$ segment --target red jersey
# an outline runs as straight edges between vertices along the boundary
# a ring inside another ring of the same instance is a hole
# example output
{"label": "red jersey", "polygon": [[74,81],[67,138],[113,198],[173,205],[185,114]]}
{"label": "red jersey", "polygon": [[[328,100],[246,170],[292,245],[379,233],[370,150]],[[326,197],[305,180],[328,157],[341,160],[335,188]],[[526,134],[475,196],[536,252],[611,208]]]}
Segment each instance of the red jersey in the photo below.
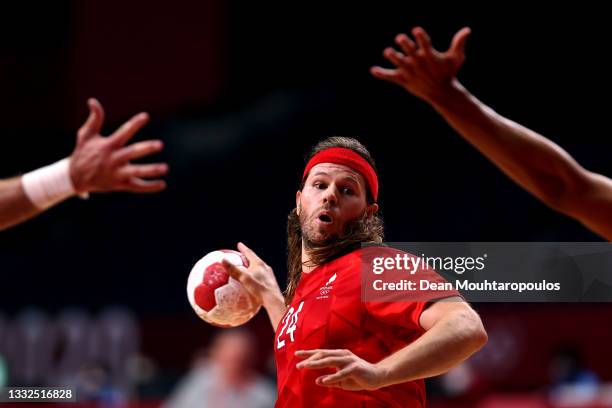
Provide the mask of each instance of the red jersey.
{"label": "red jersey", "polygon": [[347,349],[364,360],[375,363],[413,342],[425,332],[418,322],[427,305],[426,301],[381,302],[362,302],[361,281],[361,263],[375,251],[376,256],[392,256],[402,252],[391,248],[374,247],[356,250],[302,275],[289,308],[277,327],[274,344],[278,381],[278,393],[277,408],[346,407],[424,407],[426,399],[424,380],[418,380],[394,385],[371,391],[350,391],[315,384],[315,379],[319,376],[335,372],[335,369],[297,369],[296,364],[302,360],[293,354],[298,350],[321,349]]}

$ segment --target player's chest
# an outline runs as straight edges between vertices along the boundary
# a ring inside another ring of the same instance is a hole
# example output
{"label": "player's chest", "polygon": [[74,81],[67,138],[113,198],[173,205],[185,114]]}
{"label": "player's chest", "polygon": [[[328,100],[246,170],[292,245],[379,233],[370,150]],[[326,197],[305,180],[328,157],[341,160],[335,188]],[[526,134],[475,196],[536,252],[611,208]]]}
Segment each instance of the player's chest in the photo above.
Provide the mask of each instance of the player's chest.
{"label": "player's chest", "polygon": [[359,276],[343,276],[342,272],[338,272],[317,281],[311,281],[306,287],[300,288],[290,306],[281,320],[275,336],[275,346],[277,353],[293,352],[300,349],[342,347],[358,335],[358,330],[361,320],[361,298]]}

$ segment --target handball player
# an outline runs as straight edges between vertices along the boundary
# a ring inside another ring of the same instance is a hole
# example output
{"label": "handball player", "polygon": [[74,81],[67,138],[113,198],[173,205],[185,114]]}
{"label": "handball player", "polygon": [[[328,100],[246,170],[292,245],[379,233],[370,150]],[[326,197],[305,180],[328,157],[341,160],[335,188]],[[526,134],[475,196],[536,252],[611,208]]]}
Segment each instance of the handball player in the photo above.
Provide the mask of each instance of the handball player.
{"label": "handball player", "polygon": [[249,262],[249,267],[240,269],[229,263],[224,265],[264,306],[276,331],[274,345],[277,371],[278,397],[276,407],[424,407],[426,403],[424,379],[444,373],[466,359],[485,344],[487,336],[477,313],[454,292],[443,298],[424,298],[392,302],[366,301],[362,298],[361,270],[364,260],[373,254],[392,257],[400,251],[382,246],[383,224],[378,212],[378,177],[372,157],[363,145],[353,138],[331,137],[315,146],[308,159],[296,198],[296,208],[291,211],[288,222],[288,284],[283,298],[272,269],[251,250],[241,243],[237,247]]}

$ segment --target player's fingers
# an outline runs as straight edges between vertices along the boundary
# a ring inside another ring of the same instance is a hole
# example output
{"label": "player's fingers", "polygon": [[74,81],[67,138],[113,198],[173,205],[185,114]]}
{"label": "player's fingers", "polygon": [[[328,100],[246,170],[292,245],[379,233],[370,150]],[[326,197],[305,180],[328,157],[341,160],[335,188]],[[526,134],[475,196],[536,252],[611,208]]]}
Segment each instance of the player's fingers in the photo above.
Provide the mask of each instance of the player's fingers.
{"label": "player's fingers", "polygon": [[113,153],[111,160],[113,166],[118,166],[128,162],[134,160],[159,152],[163,149],[163,143],[159,140],[150,140],[148,141],[138,142],[120,149]]}
{"label": "player's fingers", "polygon": [[384,80],[395,83],[402,86],[401,76],[398,69],[388,69],[376,66],[370,69],[371,74],[378,79]]}
{"label": "player's fingers", "polygon": [[319,377],[315,380],[317,384],[322,385],[333,386],[346,379],[352,374],[353,369],[350,365],[332,374],[328,375]]}
{"label": "player's fingers", "polygon": [[249,262],[249,264],[254,263],[256,263],[265,264],[265,263],[262,259],[258,257],[258,255],[243,243],[239,242],[237,246],[238,250],[246,257]]}
{"label": "player's fingers", "polygon": [[471,29],[468,27],[464,27],[455,34],[451,43],[449,50],[454,57],[458,59],[463,60],[465,56],[465,46],[468,38],[471,33]]}
{"label": "player's fingers", "polygon": [[165,181],[161,180],[145,180],[138,178],[132,178],[127,181],[125,190],[140,193],[152,193],[161,191],[165,189],[166,185]]}
{"label": "player's fingers", "polygon": [[404,55],[398,52],[394,49],[390,47],[389,47],[384,50],[383,55],[387,60],[396,66],[399,67],[403,66],[404,63],[403,58],[404,60]]}
{"label": "player's fingers", "polygon": [[344,366],[352,361],[351,357],[345,356],[335,356],[333,357],[327,357],[319,359],[315,361],[310,360],[306,360],[299,363],[295,366],[299,369],[302,368],[315,369],[327,367],[335,367],[339,368]]}
{"label": "player's fingers", "polygon": [[295,352],[295,356],[302,358],[308,358],[315,359],[327,356],[341,356],[349,354],[346,350],[342,349],[313,349],[311,350],[299,350]]}
{"label": "player's fingers", "polygon": [[311,350],[299,350],[295,352],[295,356],[299,358],[306,359],[303,361],[314,361],[327,355],[329,355],[330,350],[324,349],[315,349]]}
{"label": "player's fingers", "polygon": [[224,267],[230,276],[236,280],[242,283],[244,281],[245,275],[244,271],[242,270],[232,263],[225,259],[223,259],[222,262],[223,267]]}
{"label": "player's fingers", "polygon": [[157,178],[167,174],[168,170],[168,165],[164,163],[156,163],[154,164],[143,164],[135,165],[131,164],[123,166],[117,171],[117,175],[121,178],[125,178],[127,179],[135,177],[140,178]]}
{"label": "player's fingers", "polygon": [[308,357],[303,360],[305,362],[313,362],[325,357],[327,355],[325,352],[325,350],[320,350],[320,351]]}
{"label": "player's fingers", "polygon": [[424,29],[420,27],[415,27],[412,32],[420,49],[422,49],[426,54],[430,54],[432,51],[431,39]]}
{"label": "player's fingers", "polygon": [[303,358],[311,356],[318,352],[323,351],[320,349],[313,349],[309,350],[299,350],[294,353],[296,355],[295,356]]}
{"label": "player's fingers", "polygon": [[410,55],[416,50],[416,46],[415,44],[407,35],[402,33],[403,34],[398,34],[395,38],[395,40],[398,45],[401,49],[405,55]]}
{"label": "player's fingers", "polygon": [[222,264],[230,276],[232,278],[236,280],[242,284],[253,297],[259,301],[261,301],[261,286],[252,276],[247,270],[244,266],[236,265],[225,259],[223,259]]}
{"label": "player's fingers", "polygon": [[87,102],[89,109],[89,115],[85,123],[82,125],[77,134],[79,140],[85,140],[90,138],[97,134],[99,134],[104,120],[104,111],[100,103],[94,98],[90,98]]}
{"label": "player's fingers", "polygon": [[249,267],[250,263],[250,261],[241,253],[239,253],[239,255],[242,261],[243,265],[247,268]]}
{"label": "player's fingers", "polygon": [[[404,72],[410,75],[414,75],[414,69],[413,64],[415,60],[413,57],[407,56],[401,53],[390,47],[388,47],[382,54],[393,64]],[[402,83],[402,77],[399,72],[396,72],[396,77],[397,81],[393,81],[397,83]]]}
{"label": "player's fingers", "polygon": [[123,146],[143,127],[144,127],[149,120],[149,115],[143,112],[136,115],[126,122],[117,130],[110,136],[111,142],[116,146]]}

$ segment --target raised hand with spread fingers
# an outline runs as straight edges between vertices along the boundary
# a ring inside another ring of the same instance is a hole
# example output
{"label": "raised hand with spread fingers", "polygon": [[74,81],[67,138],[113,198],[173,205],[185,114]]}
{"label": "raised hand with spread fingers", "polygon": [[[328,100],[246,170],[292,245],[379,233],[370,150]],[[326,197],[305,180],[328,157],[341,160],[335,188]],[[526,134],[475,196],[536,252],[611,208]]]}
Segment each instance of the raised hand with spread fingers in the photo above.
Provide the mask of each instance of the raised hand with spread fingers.
{"label": "raised hand with spread fingers", "polygon": [[441,52],[432,47],[430,38],[422,27],[412,29],[414,40],[403,34],[397,35],[395,39],[400,51],[387,47],[382,54],[395,66],[391,68],[373,67],[370,71],[374,77],[400,85],[409,92],[430,104],[461,136],[475,147],[513,180],[550,207],[575,219],[608,240],[612,240],[612,179],[605,176],[588,171],[573,159],[571,155],[549,139],[497,113],[470,93],[457,79],[457,74],[465,59],[465,43],[471,31],[467,26],[456,33],[448,50]]}

